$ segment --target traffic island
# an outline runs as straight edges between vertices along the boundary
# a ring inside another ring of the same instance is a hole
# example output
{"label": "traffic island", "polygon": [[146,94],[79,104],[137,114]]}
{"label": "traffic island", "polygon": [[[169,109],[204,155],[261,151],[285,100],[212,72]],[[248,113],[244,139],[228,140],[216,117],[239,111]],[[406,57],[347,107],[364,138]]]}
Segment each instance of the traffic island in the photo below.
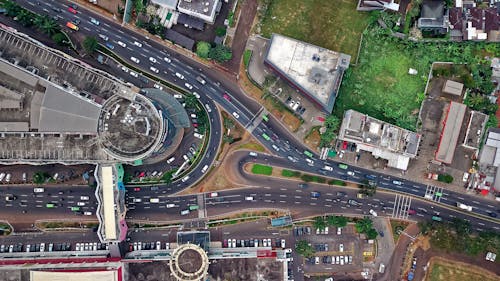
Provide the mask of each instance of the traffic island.
{"label": "traffic island", "polygon": [[65,231],[72,230],[70,231],[79,230],[84,230],[98,227],[98,222],[96,221],[86,221],[82,222],[78,221],[39,221],[35,222],[35,227],[40,230],[43,231]]}

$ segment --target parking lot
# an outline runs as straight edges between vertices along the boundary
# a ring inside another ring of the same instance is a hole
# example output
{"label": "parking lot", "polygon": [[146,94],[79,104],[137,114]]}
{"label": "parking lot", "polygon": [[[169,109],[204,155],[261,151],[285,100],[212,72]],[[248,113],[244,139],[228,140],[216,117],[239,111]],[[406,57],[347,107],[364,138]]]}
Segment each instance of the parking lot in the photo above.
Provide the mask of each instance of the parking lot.
{"label": "parking lot", "polygon": [[335,272],[343,272],[356,271],[362,269],[362,261],[363,244],[356,232],[351,224],[343,228],[328,227],[323,231],[316,230],[311,226],[302,226],[294,227],[293,231],[295,243],[301,240],[306,240],[315,250],[313,257],[304,259],[294,252],[294,259],[297,261],[302,261],[303,269],[299,268],[299,272],[306,274],[322,275],[323,274],[331,274]]}

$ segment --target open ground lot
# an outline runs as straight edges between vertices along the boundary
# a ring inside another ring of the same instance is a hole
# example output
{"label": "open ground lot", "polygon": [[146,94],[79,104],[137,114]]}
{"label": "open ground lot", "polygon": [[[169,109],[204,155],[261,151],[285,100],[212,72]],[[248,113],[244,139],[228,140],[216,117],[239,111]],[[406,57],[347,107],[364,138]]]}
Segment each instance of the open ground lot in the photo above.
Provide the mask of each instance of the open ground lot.
{"label": "open ground lot", "polygon": [[456,262],[446,261],[442,259],[431,259],[429,268],[430,268],[425,280],[428,281],[455,280],[482,281],[490,281],[499,280],[498,276],[481,268],[467,264]]}
{"label": "open ground lot", "polygon": [[265,17],[262,22],[261,34],[266,37],[270,37],[272,33],[278,33],[284,35],[329,49],[345,53],[351,55],[353,59],[350,61],[355,62],[361,34],[366,27],[368,22],[369,14],[356,11],[357,0],[336,0],[332,1],[312,0],[305,1],[299,0],[273,0],[269,6]]}

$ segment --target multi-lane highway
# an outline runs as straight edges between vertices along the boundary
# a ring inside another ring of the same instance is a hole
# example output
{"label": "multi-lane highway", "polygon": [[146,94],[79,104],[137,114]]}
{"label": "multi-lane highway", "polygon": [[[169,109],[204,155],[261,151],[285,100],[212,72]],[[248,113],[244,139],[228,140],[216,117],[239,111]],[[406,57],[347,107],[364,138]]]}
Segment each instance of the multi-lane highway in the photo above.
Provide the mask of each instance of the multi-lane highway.
{"label": "multi-lane highway", "polygon": [[[61,16],[59,23],[63,25],[68,21],[77,19],[81,21],[80,25],[80,32],[86,35],[103,35],[108,37],[106,42],[100,37],[101,43],[113,44],[113,51],[130,64],[178,86],[200,94],[203,103],[213,100],[230,113],[236,112],[237,120],[246,128],[250,128],[253,135],[278,157],[267,157],[270,164],[293,168],[311,173],[315,173],[356,182],[360,182],[370,177],[376,182],[380,188],[422,198],[427,195],[429,201],[437,201],[450,207],[456,207],[456,203],[466,203],[473,207],[472,212],[486,216],[498,213],[497,206],[488,200],[450,191],[440,192],[419,183],[409,181],[360,168],[354,168],[342,169],[338,167],[339,162],[318,160],[317,156],[309,157],[304,154],[306,147],[298,141],[276,120],[272,118],[267,122],[261,122],[257,115],[260,111],[261,107],[238,89],[234,82],[229,80],[223,75],[176,53],[153,40],[149,39],[99,15],[80,7],[76,15],[71,13],[67,10],[69,2],[49,0],[40,2],[28,0],[19,0],[18,3],[37,13]],[[175,182],[165,194],[176,192],[185,188],[190,185],[201,176],[200,171],[195,171],[187,182]],[[140,86],[142,82],[124,71],[123,76]],[[201,76],[206,82],[205,86],[195,80],[197,76]],[[90,22],[91,17],[99,20],[101,24],[95,25]],[[211,142],[209,150],[214,149],[215,142]],[[220,131],[221,127],[212,129],[212,132]],[[158,73],[152,72],[151,67],[158,69]],[[192,85],[193,89],[188,89],[185,83]],[[326,166],[332,167],[331,171],[323,169]],[[251,159],[242,159],[243,163]],[[206,161],[211,160],[209,156]]]}

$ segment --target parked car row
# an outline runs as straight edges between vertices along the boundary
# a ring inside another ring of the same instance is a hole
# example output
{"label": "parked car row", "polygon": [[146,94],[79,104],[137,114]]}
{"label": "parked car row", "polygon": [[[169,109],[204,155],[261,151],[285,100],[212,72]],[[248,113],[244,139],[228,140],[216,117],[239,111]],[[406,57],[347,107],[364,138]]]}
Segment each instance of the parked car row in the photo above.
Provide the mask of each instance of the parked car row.
{"label": "parked car row", "polygon": [[162,247],[162,243],[161,241],[157,241],[155,242],[138,242],[130,243],[129,246],[129,250],[130,252],[134,251],[143,250],[155,250],[170,249],[170,245],[169,242],[165,242],[164,247]]}
{"label": "parked car row", "polygon": [[294,230],[294,236],[298,236],[307,235],[305,234],[310,235],[311,233],[311,227],[295,227]]}
{"label": "parked car row", "polygon": [[[328,264],[343,265],[352,264],[352,256],[342,255],[340,256],[323,256],[321,259],[323,264]],[[306,262],[312,265],[316,265],[320,263],[320,257],[317,256],[312,258],[306,259]]]}
{"label": "parked car row", "polygon": [[109,245],[96,242],[90,242],[86,243],[82,242],[83,243],[76,243],[75,250],[76,251],[92,251],[103,250],[107,250],[109,249]]}
{"label": "parked car row", "polygon": [[24,245],[21,243],[17,244],[5,245],[0,245],[0,253],[26,252],[41,252],[64,251],[71,251],[71,243],[44,243],[30,244]]}
{"label": "parked car row", "polygon": [[269,238],[265,238],[263,239],[248,239],[244,240],[230,239],[224,239],[223,243],[223,247],[225,248],[248,247],[264,247],[281,248],[285,249],[286,243],[285,239],[282,239],[276,238],[274,242]]}

